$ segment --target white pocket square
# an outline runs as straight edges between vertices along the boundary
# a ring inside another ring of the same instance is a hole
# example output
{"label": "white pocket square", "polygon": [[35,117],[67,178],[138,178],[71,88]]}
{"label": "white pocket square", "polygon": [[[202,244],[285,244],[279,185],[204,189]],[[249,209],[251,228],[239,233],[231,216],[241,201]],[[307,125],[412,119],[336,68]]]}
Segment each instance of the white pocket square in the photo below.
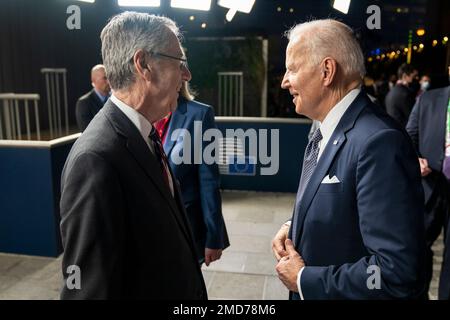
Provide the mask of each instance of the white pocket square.
{"label": "white pocket square", "polygon": [[331,179],[328,175],[326,176],[325,176],[321,183],[324,184],[335,184],[340,183],[340,180],[335,176],[334,175]]}

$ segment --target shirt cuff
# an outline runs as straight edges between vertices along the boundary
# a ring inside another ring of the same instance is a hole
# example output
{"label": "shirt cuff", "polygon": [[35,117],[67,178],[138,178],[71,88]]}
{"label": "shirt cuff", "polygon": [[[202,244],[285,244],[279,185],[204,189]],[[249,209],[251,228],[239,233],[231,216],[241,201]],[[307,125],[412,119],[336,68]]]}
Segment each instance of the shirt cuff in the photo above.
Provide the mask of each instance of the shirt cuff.
{"label": "shirt cuff", "polygon": [[305,267],[302,267],[298,273],[297,278],[297,286],[299,294],[301,300],[304,300],[304,298],[301,287],[301,276],[303,271]]}

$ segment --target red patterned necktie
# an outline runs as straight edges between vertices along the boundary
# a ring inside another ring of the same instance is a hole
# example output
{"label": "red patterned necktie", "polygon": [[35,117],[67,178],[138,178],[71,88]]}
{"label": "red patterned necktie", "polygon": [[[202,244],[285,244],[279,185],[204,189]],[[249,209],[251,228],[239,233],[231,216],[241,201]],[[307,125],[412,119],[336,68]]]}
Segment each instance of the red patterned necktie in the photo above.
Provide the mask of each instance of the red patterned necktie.
{"label": "red patterned necktie", "polygon": [[158,159],[164,180],[167,185],[171,191],[173,196],[173,187],[171,183],[170,184],[171,176],[168,167],[168,160],[165,154],[160,138],[158,133],[152,125],[152,129],[149,135],[149,137],[153,143],[154,147],[155,153]]}

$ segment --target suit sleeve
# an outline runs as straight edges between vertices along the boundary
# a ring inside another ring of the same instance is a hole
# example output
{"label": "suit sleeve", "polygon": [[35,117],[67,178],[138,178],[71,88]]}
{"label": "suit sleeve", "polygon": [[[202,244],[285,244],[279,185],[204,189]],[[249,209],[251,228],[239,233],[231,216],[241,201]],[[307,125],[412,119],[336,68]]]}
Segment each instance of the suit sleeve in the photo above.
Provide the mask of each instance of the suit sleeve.
{"label": "suit sleeve", "polygon": [[419,98],[414,106],[410,115],[408,121],[406,128],[407,131],[412,141],[417,153],[419,153],[419,128],[420,110],[421,98]]}
{"label": "suit sleeve", "polygon": [[[123,205],[121,189],[116,175],[109,164],[97,154],[85,153],[75,158],[67,172],[63,174],[61,202],[61,230],[64,253],[62,264],[64,279],[64,285],[61,295],[61,299],[112,299],[119,298],[118,294],[121,290],[122,283],[120,277],[122,267],[121,262],[124,258],[122,249],[124,220],[122,222]],[[81,289],[69,289],[66,284],[68,276],[67,268],[72,265],[79,266],[81,273]]]}
{"label": "suit sleeve", "polygon": [[76,106],[76,119],[79,130],[82,132],[86,129],[92,119],[92,117],[88,102],[85,100],[78,100]]}
{"label": "suit sleeve", "polygon": [[305,266],[301,278],[301,287],[305,299],[407,299],[416,298],[422,293],[424,285],[423,274],[424,249],[423,196],[420,181],[420,172],[414,151],[405,132],[393,130],[383,130],[370,139],[359,156],[356,173],[356,192],[355,197],[359,219],[359,225],[362,239],[368,254],[359,260],[352,263],[322,267]]}
{"label": "suit sleeve", "polygon": [[[206,240],[206,247],[212,249],[220,249],[224,248],[225,236],[225,227],[222,212],[220,189],[219,171],[217,163],[209,164],[203,162],[199,166],[198,174],[199,176],[201,203],[203,218],[207,229]],[[209,107],[202,120],[203,126],[203,131],[216,127],[212,108]],[[204,144],[203,148],[207,147],[204,140]]]}

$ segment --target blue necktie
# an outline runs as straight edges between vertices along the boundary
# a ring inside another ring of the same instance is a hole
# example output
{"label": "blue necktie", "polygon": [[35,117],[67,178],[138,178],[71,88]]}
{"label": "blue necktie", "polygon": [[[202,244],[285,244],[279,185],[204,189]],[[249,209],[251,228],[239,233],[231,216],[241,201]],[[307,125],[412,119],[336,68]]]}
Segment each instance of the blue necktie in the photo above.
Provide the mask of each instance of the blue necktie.
{"label": "blue necktie", "polygon": [[313,134],[309,142],[305,151],[304,157],[301,177],[297,194],[296,198],[296,202],[294,212],[292,226],[292,239],[294,243],[296,242],[298,222],[299,209],[302,197],[317,164],[317,160],[319,151],[319,143],[323,138],[319,127]]}

